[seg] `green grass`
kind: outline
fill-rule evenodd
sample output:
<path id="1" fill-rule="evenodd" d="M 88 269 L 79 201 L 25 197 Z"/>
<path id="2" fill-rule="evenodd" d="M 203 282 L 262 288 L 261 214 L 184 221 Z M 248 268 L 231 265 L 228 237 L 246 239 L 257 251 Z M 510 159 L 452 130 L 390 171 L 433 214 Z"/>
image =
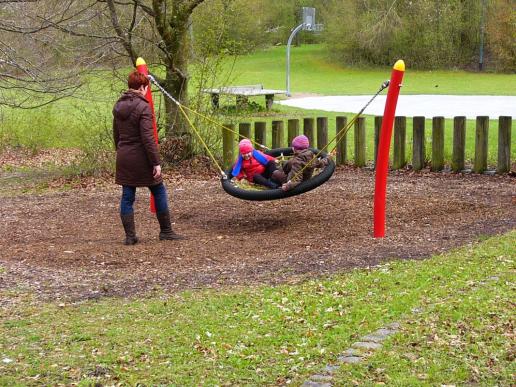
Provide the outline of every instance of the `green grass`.
<path id="1" fill-rule="evenodd" d="M 280 106 L 272 112 L 256 115 L 250 114 L 246 117 L 232 117 L 228 122 L 233 120 L 237 131 L 239 122 L 251 123 L 251 136 L 254 140 L 254 123 L 258 121 L 266 122 L 267 128 L 267 140 L 265 145 L 272 147 L 272 138 L 271 129 L 273 120 L 279 120 L 284 122 L 284 146 L 287 146 L 288 119 L 300 119 L 300 134 L 303 134 L 303 118 L 309 118 L 328 117 L 328 135 L 329 141 L 333 140 L 336 134 L 336 116 L 347 116 L 348 122 L 356 115 L 352 113 L 339 113 L 316 110 L 298 110 L 288 107 Z M 488 142 L 488 163 L 491 168 L 496 166 L 498 154 L 498 120 L 490 120 Z M 472 166 L 474 158 L 475 146 L 476 120 L 466 120 L 465 166 Z M 366 135 L 366 158 L 371 164 L 374 158 L 374 116 L 365 115 Z M 453 128 L 453 119 L 445 119 L 444 158 L 449 166 L 452 158 Z M 406 161 L 411 165 L 412 157 L 413 122 L 411 117 L 407 117 L 406 126 Z M 432 118 L 425 119 L 425 146 L 426 159 L 430 162 L 432 153 Z M 350 163 L 354 158 L 354 130 L 352 126 L 347 133 L 347 152 Z M 513 143 L 511 150 L 511 160 L 516 160 L 516 147 Z M 512 125 L 511 138 L 516 138 L 516 125 Z M 336 143 L 333 141 L 327 149 L 333 149 Z M 391 162 L 392 160 L 393 145 L 391 145 Z M 316 128 L 314 128 L 314 136 L 316 139 Z"/>
<path id="2" fill-rule="evenodd" d="M 111 109 L 124 85 L 109 72 L 101 71 L 89 77 L 81 97 L 59 101 L 53 105 L 34 110 L 16 110 L 5 108 L 0 115 L 0 148 L 5 145 L 26 147 L 35 151 L 41 148 L 80 148 L 90 153 L 99 148 L 110 149 L 111 145 L 106 139 L 111 127 Z M 390 76 L 391 68 L 351 68 L 328 62 L 328 50 L 322 45 L 307 45 L 292 48 L 292 91 L 328 94 L 373 94 L 382 82 Z M 471 95 L 480 94 L 514 95 L 516 88 L 516 74 L 475 73 L 462 71 L 412 71 L 408 62 L 403 91 L 408 94 L 433 93 L 445 93 Z M 234 84 L 248 84 L 263 83 L 266 88 L 285 89 L 285 47 L 276 47 L 237 59 L 233 74 Z M 330 131 L 334 130 L 334 116 L 347 113 L 333 113 L 311 110 L 298 110 L 277 105 L 272 113 L 231 114 L 213 117 L 222 122 L 232 121 L 286 119 L 292 117 L 327 116 L 330 120 Z M 493 120 L 490 127 L 489 148 L 489 163 L 495 163 L 497 156 L 497 121 Z M 474 120 L 468 120 L 466 159 L 472 159 L 474 150 Z M 451 120 L 446 121 L 445 154 L 448 161 L 451 156 Z M 372 124 L 368 124 L 367 159 L 373 160 Z M 213 136 L 214 125 L 198 122 L 206 136 Z M 411 138 L 411 119 L 407 127 L 407 160 L 410 156 Z M 350 158 L 353 158 L 353 133 L 349 134 Z M 156 106 L 164 105 L 157 93 L 155 99 Z M 263 107 L 263 97 L 253 99 Z M 516 147 L 512 146 L 512 160 L 516 155 Z M 430 125 L 428 121 L 427 138 L 431 135 Z M 516 128 L 514 124 L 512 137 L 516 138 Z M 347 112 L 349 119 L 354 115 Z M 214 147 L 220 148 L 213 140 Z M 206 107 L 210 103 L 206 97 Z M 427 149 L 430 156 L 430 145 Z"/>
<path id="3" fill-rule="evenodd" d="M 513 314 L 516 230 L 505 235 L 487 239 L 480 243 L 422 261 L 394 261 L 376 268 L 355 270 L 349 273 L 290 286 L 197 291 L 140 300 L 109 299 L 75 305 L 58 306 L 53 304 L 17 307 L 0 312 L 0 385 L 95 383 L 123 385 L 173 383 L 179 385 L 221 384 L 260 385 L 284 384 L 290 380 L 296 386 L 334 360 L 359 337 L 393 321 L 401 322 L 402 332 L 388 340 L 385 347 L 362 366 L 342 368 L 338 375 L 340 385 L 348 385 L 354 381 L 367 385 L 381 378 L 395 385 L 410 385 L 421 380 L 428 385 L 457 384 L 480 381 L 482 385 L 509 385 L 512 381 L 511 345 Z M 423 308 L 423 315 L 412 315 L 412 308 Z M 414 355 L 418 361 L 406 361 Z"/>
<path id="4" fill-rule="evenodd" d="M 377 68 L 362 68 L 350 67 L 333 63 L 328 58 L 328 49 L 323 45 L 306 45 L 299 47 L 291 47 L 291 89 L 292 93 L 301 92 L 318 93 L 328 95 L 349 95 L 372 94 L 377 91 L 381 83 L 389 78 L 393 67 Z M 421 71 L 411 70 L 410 63 L 406 63 L 406 71 L 403 90 L 403 94 L 443 94 L 466 95 L 516 95 L 516 74 L 503 74 L 468 72 L 459 70 L 449 71 Z M 286 85 L 286 50 L 283 46 L 260 51 L 238 59 L 235 68 L 236 84 L 255 84 L 262 83 L 266 88 L 285 89 Z"/>
<path id="5" fill-rule="evenodd" d="M 440 300 L 426 305 L 423 313 L 405 320 L 403 333 L 392 339 L 386 347 L 370 358 L 363 364 L 343 367 L 336 378 L 337 382 L 346 385 L 351 384 L 354 379 L 366 384 L 395 381 L 397 385 L 427 385 L 465 383 L 477 383 L 481 385 L 509 385 L 516 371 L 513 337 L 514 304 L 509 295 L 514 295 L 514 284 L 509 277 L 492 277 L 483 281 L 466 283 L 459 291 L 464 298 L 446 295 Z"/>

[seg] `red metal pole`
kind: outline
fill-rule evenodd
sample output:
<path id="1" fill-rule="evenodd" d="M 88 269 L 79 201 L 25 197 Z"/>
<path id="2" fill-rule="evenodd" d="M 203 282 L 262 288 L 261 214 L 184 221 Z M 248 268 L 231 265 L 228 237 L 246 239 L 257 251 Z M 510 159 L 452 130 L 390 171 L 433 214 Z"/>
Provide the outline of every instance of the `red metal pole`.
<path id="1" fill-rule="evenodd" d="M 154 107 L 150 84 L 146 96 L 147 101 L 148 101 L 151 108 L 153 120 L 153 128 L 154 136 L 156 144 L 158 144 L 158 135 L 157 126 Z M 143 74 L 147 76 L 149 74 L 147 65 L 143 58 L 139 57 L 136 61 L 136 68 L 138 72 Z M 150 202 L 150 210 L 152 213 L 156 213 L 155 203 L 153 195 L 151 193 Z"/>
<path id="2" fill-rule="evenodd" d="M 389 163 L 389 153 L 396 107 L 402 80 L 405 70 L 405 65 L 403 60 L 398 60 L 393 67 L 386 102 L 380 133 L 376 167 L 374 205 L 374 238 L 383 238 L 385 235 L 385 216 L 387 179 Z"/>

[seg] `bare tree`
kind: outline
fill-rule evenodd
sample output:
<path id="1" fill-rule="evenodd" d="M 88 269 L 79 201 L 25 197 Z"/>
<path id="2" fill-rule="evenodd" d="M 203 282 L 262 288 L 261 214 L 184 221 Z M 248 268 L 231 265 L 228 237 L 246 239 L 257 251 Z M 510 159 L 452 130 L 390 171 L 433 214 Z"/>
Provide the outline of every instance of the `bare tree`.
<path id="1" fill-rule="evenodd" d="M 36 1 L 10 1 L 0 0 L 0 105 L 24 108 L 39 107 L 72 94 L 81 85 L 75 72 L 57 68 L 55 59 L 66 51 L 66 47 L 55 40 L 50 29 L 43 23 L 34 21 L 33 16 L 26 11 L 36 6 Z"/>
<path id="2" fill-rule="evenodd" d="M 163 86 L 183 104 L 188 104 L 188 63 L 190 56 L 190 45 L 188 41 L 188 31 L 192 13 L 205 0 L 152 0 L 152 7 L 145 5 L 143 1 L 132 0 L 133 15 L 129 24 L 124 27 L 120 21 L 119 9 L 129 4 L 112 0 L 106 0 L 110 11 L 112 25 L 131 59 L 135 62 L 136 56 L 132 39 L 134 35 L 136 24 L 136 17 L 139 9 L 151 18 L 153 26 L 159 35 L 155 44 L 160 52 L 160 61 L 165 68 L 165 77 L 162 81 Z M 187 132 L 178 113 L 178 107 L 170 100 L 165 100 L 168 127 L 167 134 L 181 136 Z"/>
<path id="3" fill-rule="evenodd" d="M 78 74 L 107 63 L 120 63 L 122 58 L 128 59 L 134 64 L 139 55 L 149 55 L 151 63 L 164 67 L 164 79 L 159 79 L 167 90 L 185 105 L 188 101 L 188 62 L 190 56 L 188 38 L 190 15 L 205 0 L 8 0 L 0 0 L 0 104 L 22 107 L 40 106 L 70 95 L 81 85 Z M 187 132 L 175 105 L 170 101 L 166 101 L 167 135 L 179 136 Z"/>

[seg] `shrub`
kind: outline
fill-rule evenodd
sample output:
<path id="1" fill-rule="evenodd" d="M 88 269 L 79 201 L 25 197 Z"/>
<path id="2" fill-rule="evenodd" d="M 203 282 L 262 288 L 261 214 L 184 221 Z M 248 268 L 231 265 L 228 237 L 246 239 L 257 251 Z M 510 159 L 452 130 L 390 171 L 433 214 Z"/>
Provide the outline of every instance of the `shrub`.
<path id="1" fill-rule="evenodd" d="M 487 28 L 487 46 L 491 64 L 497 70 L 509 72 L 516 72 L 516 12 L 512 10 L 514 1 L 510 0 L 496 0 L 491 3 L 488 13 Z"/>
<path id="2" fill-rule="evenodd" d="M 480 35 L 481 2 L 454 0 L 443 2 L 439 0 L 407 0 L 395 2 L 388 0 L 350 0 L 344 8 L 341 2 L 333 2 L 328 11 L 333 17 L 328 17 L 326 40 L 334 50 L 334 55 L 343 62 L 353 64 L 358 63 L 378 65 L 390 65 L 401 57 L 413 68 L 429 69 L 434 68 L 467 68 L 477 63 Z M 515 53 L 515 13 L 511 11 L 510 0 L 497 0 L 490 7 L 487 32 L 491 57 L 497 68 L 509 70 L 514 69 Z"/>

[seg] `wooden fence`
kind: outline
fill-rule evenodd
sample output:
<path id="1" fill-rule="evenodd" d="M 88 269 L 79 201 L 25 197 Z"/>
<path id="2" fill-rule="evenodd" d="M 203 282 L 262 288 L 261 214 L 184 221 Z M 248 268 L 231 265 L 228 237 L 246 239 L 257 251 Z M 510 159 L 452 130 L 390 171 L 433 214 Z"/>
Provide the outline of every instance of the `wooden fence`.
<path id="1" fill-rule="evenodd" d="M 432 117 L 431 134 L 431 160 L 426 159 L 425 117 L 418 116 L 412 118 L 412 170 L 421 170 L 429 164 L 431 171 L 442 171 L 445 167 L 445 117 Z M 302 133 L 308 137 L 311 145 L 320 149 L 328 144 L 330 140 L 328 134 L 328 118 L 324 117 L 297 119 L 288 119 L 286 137 L 284 122 L 280 120 L 272 121 L 271 134 L 272 148 L 287 147 L 295 136 L 301 133 L 301 121 L 302 123 Z M 512 116 L 500 116 L 498 120 L 498 152 L 496 172 L 500 174 L 509 172 L 511 167 L 511 140 Z M 484 173 L 488 166 L 488 147 L 489 117 L 485 116 L 476 117 L 475 146 L 472 170 L 476 173 Z M 453 133 L 452 156 L 450 162 L 450 169 L 454 172 L 461 172 L 465 170 L 466 117 L 460 116 L 453 119 Z M 392 169 L 400 169 L 407 166 L 406 149 L 407 142 L 406 138 L 407 118 L 399 115 L 395 119 L 392 143 L 393 147 Z M 353 164 L 360 167 L 366 166 L 366 117 L 359 117 L 350 130 L 354 131 L 354 157 Z M 223 155 L 224 167 L 228 169 L 235 159 L 235 145 L 238 136 L 230 131 L 223 129 Z M 338 166 L 350 162 L 347 152 L 347 134 L 339 136 L 328 148 L 332 149 L 336 146 L 336 162 Z M 267 122 L 254 122 L 254 140 L 258 143 L 267 145 Z M 374 117 L 374 156 L 373 165 L 375 163 L 382 117 Z M 251 138 L 251 123 L 239 123 L 238 132 L 241 137 Z M 347 125 L 348 119 L 344 116 L 336 116 L 336 133 Z M 231 124 L 224 125 L 235 131 L 235 125 Z"/>

